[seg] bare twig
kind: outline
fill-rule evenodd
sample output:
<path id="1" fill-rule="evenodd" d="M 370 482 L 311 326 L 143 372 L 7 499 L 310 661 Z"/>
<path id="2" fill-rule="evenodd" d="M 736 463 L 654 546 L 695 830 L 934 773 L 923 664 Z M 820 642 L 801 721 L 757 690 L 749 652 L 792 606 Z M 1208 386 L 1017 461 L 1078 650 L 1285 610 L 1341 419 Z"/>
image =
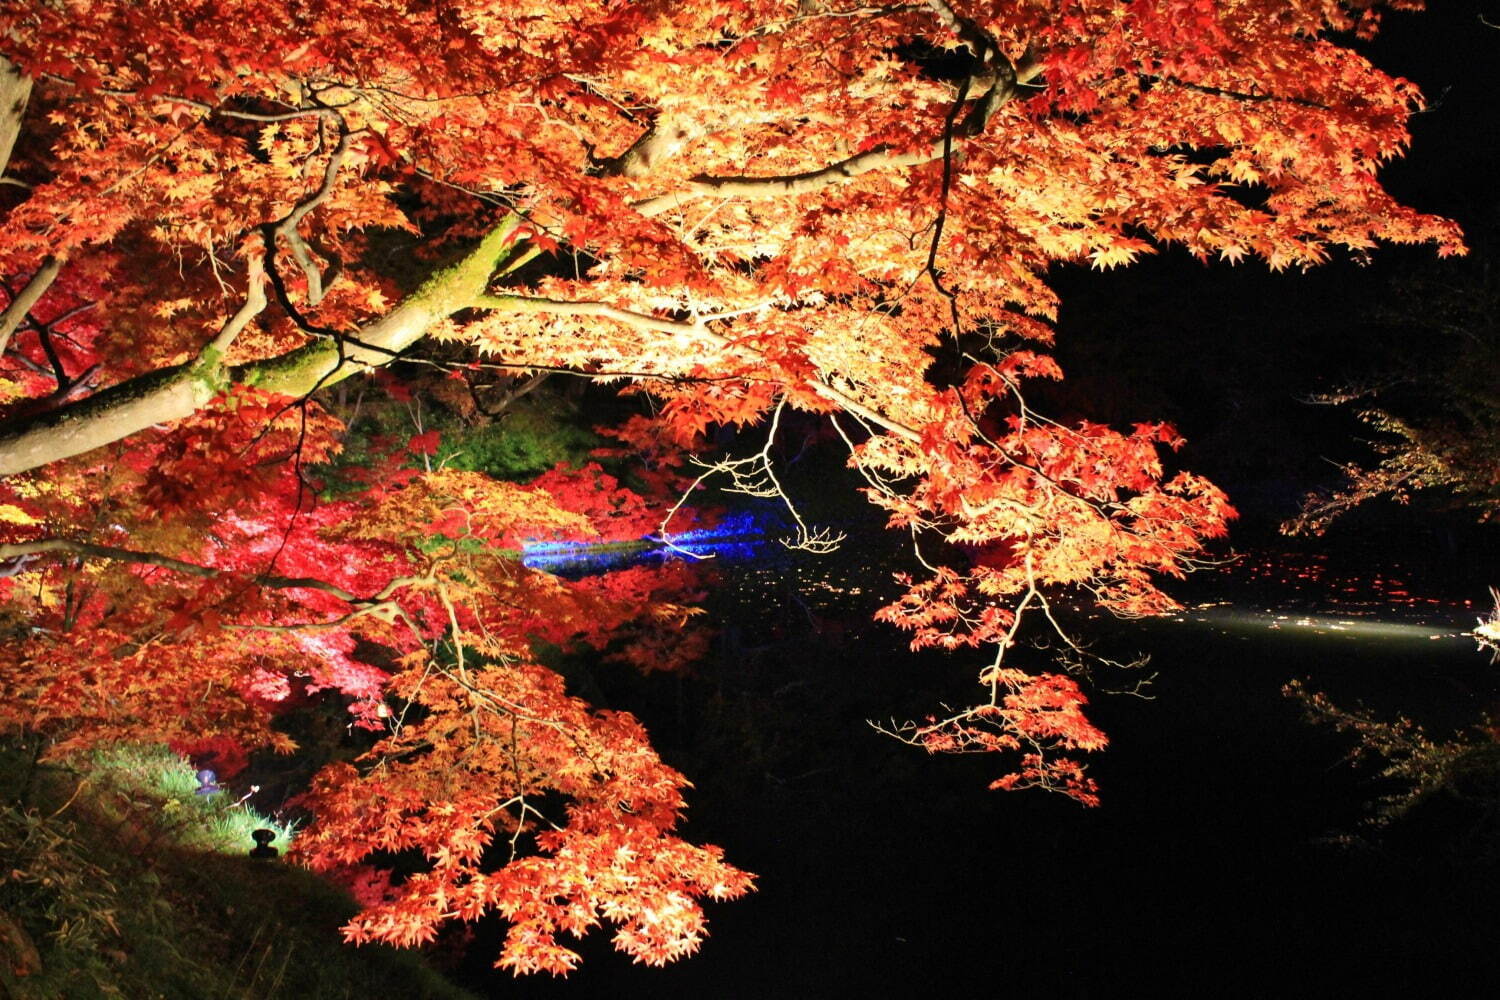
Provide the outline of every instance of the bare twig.
<path id="1" fill-rule="evenodd" d="M 727 476 L 730 481 L 724 490 L 763 499 L 780 498 L 797 525 L 795 542 L 782 541 L 786 547 L 821 554 L 836 550 L 846 536 L 823 528 L 810 528 L 776 476 L 771 453 L 786 401 L 784 396 L 774 408 L 764 446 L 754 455 L 740 459 L 724 459 L 710 463 L 694 460 L 704 471 L 692 482 L 666 514 L 659 528 L 659 540 L 672 550 L 696 559 L 706 558 L 681 548 L 674 543 L 669 529 L 670 523 L 691 495 L 710 478 L 716 475 Z"/>

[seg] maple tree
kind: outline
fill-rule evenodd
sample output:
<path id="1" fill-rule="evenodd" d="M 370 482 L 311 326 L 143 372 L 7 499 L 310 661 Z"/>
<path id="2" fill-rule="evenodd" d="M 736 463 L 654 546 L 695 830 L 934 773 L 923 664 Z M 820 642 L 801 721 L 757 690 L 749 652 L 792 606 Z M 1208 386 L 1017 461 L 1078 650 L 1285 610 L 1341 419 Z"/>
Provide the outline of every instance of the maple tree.
<path id="1" fill-rule="evenodd" d="M 702 939 L 701 898 L 739 896 L 750 877 L 674 834 L 687 781 L 659 761 L 630 715 L 590 710 L 535 655 L 537 641 L 603 643 L 628 622 L 680 623 L 690 609 L 638 586 L 628 597 L 524 568 L 514 556 L 524 538 L 586 537 L 632 503 L 570 504 L 556 481 L 524 486 L 434 464 L 431 432 L 367 470 L 361 488 L 318 502 L 308 482 L 344 442 L 328 390 L 397 361 L 521 389 L 540 372 L 571 371 L 656 400 L 617 435 L 661 461 L 704 448 L 711 428 L 776 426 L 786 408 L 828 416 L 888 519 L 934 554 L 946 543 L 987 547 L 985 560 L 938 562 L 880 614 L 923 646 L 990 651 L 977 705 L 896 731 L 932 751 L 1001 750 L 1011 762 L 996 787 L 1046 786 L 1094 802 L 1079 754 L 1105 745 L 1072 675 L 1023 670 L 1005 656 L 1059 590 L 1079 590 L 1121 615 L 1170 609 L 1153 577 L 1183 573 L 1234 512 L 1212 484 L 1162 465 L 1173 428 L 1057 424 L 1026 405 L 1021 383 L 1062 374 L 1044 351 L 1058 304 L 1044 277 L 1055 261 L 1113 267 L 1168 244 L 1208 259 L 1303 267 L 1386 240 L 1461 249 L 1456 227 L 1393 202 L 1375 172 L 1403 149 L 1420 94 L 1342 43 L 1377 26 L 1378 0 L 1022 0 L 1018 2 L 796 0 L 345 3 L 334 8 L 292 0 L 112 3 L 36 0 L 0 11 L 4 311 L 0 313 L 0 555 L 8 643 L 0 657 L 3 724 L 54 739 L 56 752 L 123 738 L 283 744 L 269 723 L 292 690 L 334 690 L 380 739 L 362 760 L 325 769 L 307 798 L 318 822 L 297 841 L 303 861 L 347 874 L 383 852 L 421 855 L 421 871 L 370 891 L 352 937 L 416 943 L 447 921 L 498 911 L 511 925 L 499 961 L 518 971 L 566 971 L 577 957 L 556 939 L 609 920 L 622 950 L 649 963 L 681 957 Z M 770 450 L 709 466 L 743 484 L 777 487 Z M 818 549 L 833 540 L 797 518 L 799 544 Z"/>

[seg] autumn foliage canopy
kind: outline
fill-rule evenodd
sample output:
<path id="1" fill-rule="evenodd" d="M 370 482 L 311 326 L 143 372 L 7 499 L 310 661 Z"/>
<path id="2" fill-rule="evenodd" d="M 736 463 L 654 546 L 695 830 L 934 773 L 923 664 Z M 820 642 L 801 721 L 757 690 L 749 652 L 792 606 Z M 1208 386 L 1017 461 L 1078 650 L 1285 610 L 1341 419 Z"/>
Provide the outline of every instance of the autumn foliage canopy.
<path id="1" fill-rule="evenodd" d="M 0 11 L 0 305 L 0 726 L 47 740 L 55 755 L 119 740 L 276 747 L 278 706 L 324 692 L 379 738 L 362 758 L 325 767 L 304 799 L 317 820 L 296 842 L 301 861 L 366 887 L 352 939 L 422 943 L 447 922 L 498 912 L 509 924 L 499 963 L 517 971 L 566 971 L 578 958 L 559 938 L 606 922 L 631 957 L 658 964 L 694 951 L 705 931 L 700 901 L 744 894 L 751 877 L 675 834 L 688 781 L 659 760 L 634 717 L 582 703 L 536 651 L 639 636 L 637 663 L 661 668 L 692 609 L 665 588 L 568 582 L 521 565 L 525 540 L 622 536 L 621 510 L 662 514 L 671 502 L 565 469 L 526 485 L 434 463 L 435 437 L 424 432 L 366 462 L 357 481 L 321 490 L 319 468 L 349 443 L 329 395 L 351 384 L 382 394 L 382 369 L 426 366 L 438 381 L 576 372 L 655 401 L 617 434 L 667 470 L 726 426 L 750 435 L 790 410 L 831 420 L 889 523 L 937 554 L 946 542 L 989 547 L 1005 558 L 933 563 L 880 616 L 929 646 L 976 658 L 982 690 L 972 706 L 898 731 L 929 750 L 998 750 L 1004 787 L 1044 786 L 1093 802 L 1079 754 L 1103 747 L 1077 680 L 1007 659 L 1025 622 L 1069 590 L 1128 616 L 1170 609 L 1155 580 L 1183 573 L 1233 514 L 1221 491 L 1163 461 L 1180 440 L 1169 426 L 1060 425 L 1026 406 L 1022 386 L 1062 375 L 1046 352 L 1058 303 L 1045 278 L 1059 261 L 1110 268 L 1171 245 L 1203 258 L 1299 268 L 1389 241 L 1462 249 L 1453 225 L 1394 203 L 1375 172 L 1403 150 L 1420 95 L 1349 47 L 1378 26 L 1379 0 L 545 0 L 345 0 L 21 0 Z M 418 870 L 381 883 L 368 861 L 419 856 Z M 791 542 L 817 548 L 832 541 L 808 525 Z"/>

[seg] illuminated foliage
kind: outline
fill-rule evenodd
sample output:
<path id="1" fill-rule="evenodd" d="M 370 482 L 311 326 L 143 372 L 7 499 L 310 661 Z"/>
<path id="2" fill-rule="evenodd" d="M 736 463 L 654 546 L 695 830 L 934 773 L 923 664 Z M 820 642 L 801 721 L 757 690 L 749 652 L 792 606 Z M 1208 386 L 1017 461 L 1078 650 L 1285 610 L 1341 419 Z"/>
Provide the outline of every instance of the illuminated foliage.
<path id="1" fill-rule="evenodd" d="M 336 690 L 380 740 L 361 761 L 324 771 L 310 796 L 320 821 L 298 844 L 308 864 L 338 869 L 383 852 L 416 852 L 426 864 L 349 927 L 356 939 L 426 941 L 441 921 L 497 911 L 511 922 L 501 964 L 562 972 L 576 959 L 554 936 L 611 921 L 620 948 L 647 963 L 680 958 L 702 938 L 700 898 L 741 894 L 749 877 L 672 835 L 686 781 L 658 761 L 634 719 L 585 707 L 534 656 L 535 641 L 607 643 L 627 623 L 680 624 L 690 609 L 640 588 L 572 585 L 519 565 L 521 539 L 605 533 L 654 520 L 616 485 L 551 479 L 527 488 L 437 463 L 442 435 L 419 427 L 406 443 L 420 470 L 376 463 L 353 494 L 315 503 L 309 467 L 339 450 L 343 429 L 317 402 L 331 387 L 402 357 L 467 378 L 567 370 L 652 396 L 655 416 L 628 424 L 621 441 L 657 460 L 725 428 L 772 427 L 788 407 L 834 420 L 875 503 L 934 552 L 947 540 L 1005 554 L 968 569 L 937 565 L 882 614 L 924 646 L 992 650 L 980 705 L 898 733 L 932 750 L 998 749 L 1014 760 L 996 787 L 1046 786 L 1091 803 L 1096 793 L 1075 753 L 1104 746 L 1071 676 L 1027 673 L 1004 660 L 1028 615 L 1068 588 L 1130 616 L 1172 607 L 1152 579 L 1184 573 L 1233 512 L 1217 488 L 1161 462 L 1179 438 L 1168 426 L 1062 426 L 1027 408 L 1021 383 L 1061 375 L 1043 349 L 1058 305 L 1043 276 L 1055 261 L 1114 267 L 1168 243 L 1206 259 L 1302 267 L 1385 240 L 1461 249 L 1455 227 L 1392 202 L 1375 171 L 1403 149 L 1420 95 L 1337 42 L 1337 32 L 1375 30 L 1376 0 L 1072 0 L 879 4 L 818 0 L 310 3 L 294 0 L 110 3 L 33 0 L 0 13 L 6 165 L 0 259 L 10 298 L 0 321 L 0 456 L 4 623 L 17 637 L 0 655 L 5 724 L 49 734 L 61 749 L 122 738 L 276 740 L 267 722 L 294 689 Z M 739 484 L 777 491 L 770 453 L 715 467 Z M 803 524 L 798 543 L 819 548 L 832 540 Z"/>

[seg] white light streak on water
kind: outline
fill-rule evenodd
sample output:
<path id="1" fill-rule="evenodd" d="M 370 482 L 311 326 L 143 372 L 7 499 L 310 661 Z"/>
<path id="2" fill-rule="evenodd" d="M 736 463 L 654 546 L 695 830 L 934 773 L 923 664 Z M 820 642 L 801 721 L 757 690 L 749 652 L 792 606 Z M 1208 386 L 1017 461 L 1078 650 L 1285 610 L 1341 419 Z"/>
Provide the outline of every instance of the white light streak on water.
<path id="1" fill-rule="evenodd" d="M 1227 631 L 1255 631 L 1268 630 L 1351 639 L 1371 639 L 1438 642 L 1457 641 L 1473 642 L 1472 634 L 1457 622 L 1450 619 L 1431 622 L 1405 622 L 1286 612 L 1267 609 L 1256 611 L 1221 605 L 1210 608 L 1189 609 L 1169 619 L 1184 624 L 1201 623 Z"/>

